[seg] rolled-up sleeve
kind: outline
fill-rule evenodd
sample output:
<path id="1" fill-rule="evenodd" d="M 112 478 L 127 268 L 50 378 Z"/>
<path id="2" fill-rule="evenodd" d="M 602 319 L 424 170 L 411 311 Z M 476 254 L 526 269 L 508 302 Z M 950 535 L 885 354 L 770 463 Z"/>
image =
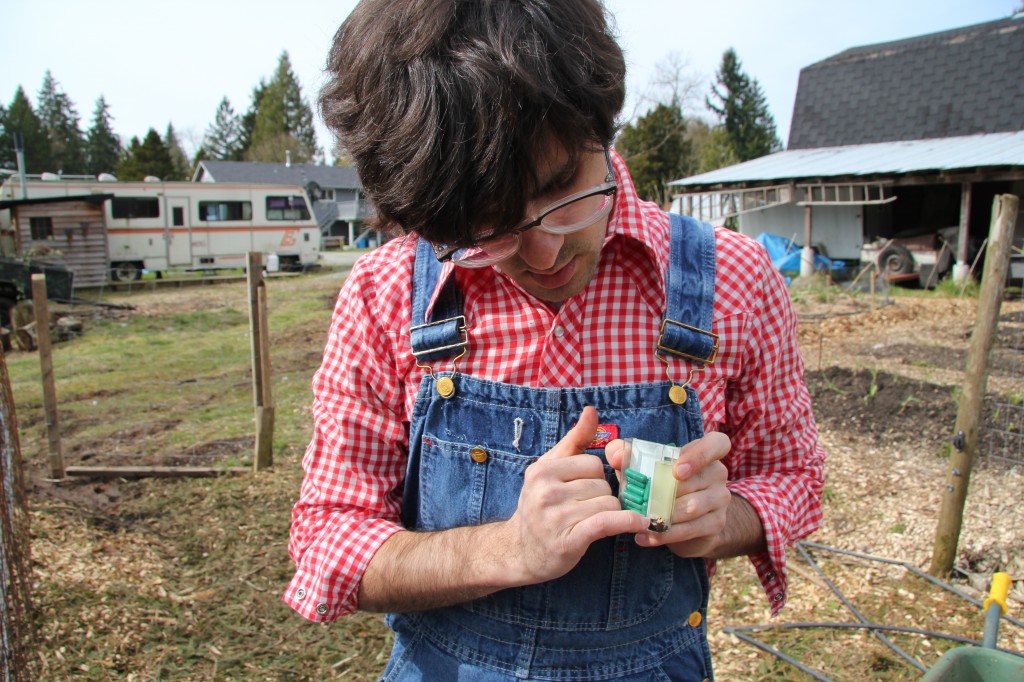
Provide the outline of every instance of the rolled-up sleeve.
<path id="1" fill-rule="evenodd" d="M 387 328 L 390 311 L 381 311 L 372 264 L 360 260 L 344 284 L 336 304 L 322 365 L 312 378 L 314 433 L 302 460 L 304 477 L 297 503 L 293 506 L 289 553 L 297 569 L 284 594 L 283 600 L 308 620 L 328 621 L 357 610 L 358 585 L 372 556 L 387 539 L 401 528 L 399 520 L 402 484 L 407 458 L 407 433 L 404 418 L 404 383 L 393 359 L 395 331 Z"/>
<path id="2" fill-rule="evenodd" d="M 744 316 L 742 367 L 735 381 L 730 381 L 725 390 L 725 421 L 721 430 L 731 437 L 733 449 L 726 461 L 730 474 L 729 489 L 749 501 L 758 513 L 764 529 L 768 551 L 750 557 L 765 591 L 773 614 L 777 614 L 786 603 L 788 588 L 786 548 L 818 528 L 822 522 L 821 497 L 824 480 L 824 452 L 820 444 L 809 393 L 803 379 L 804 363 L 797 344 L 796 318 L 784 281 L 758 245 L 753 268 L 748 312 Z"/>

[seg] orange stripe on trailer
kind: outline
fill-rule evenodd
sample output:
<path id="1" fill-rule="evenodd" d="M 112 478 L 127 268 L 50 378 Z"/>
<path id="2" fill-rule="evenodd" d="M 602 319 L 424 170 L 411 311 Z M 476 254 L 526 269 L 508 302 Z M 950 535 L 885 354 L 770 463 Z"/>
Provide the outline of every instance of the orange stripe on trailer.
<path id="1" fill-rule="evenodd" d="M 270 232 L 295 231 L 305 229 L 312 230 L 316 228 L 309 226 L 285 227 L 269 226 L 241 227 L 204 227 L 192 227 L 190 232 L 244 232 L 257 231 Z M 161 234 L 165 233 L 165 228 L 108 228 L 108 234 Z M 186 228 L 172 228 L 168 230 L 173 234 L 187 234 L 190 230 Z"/>

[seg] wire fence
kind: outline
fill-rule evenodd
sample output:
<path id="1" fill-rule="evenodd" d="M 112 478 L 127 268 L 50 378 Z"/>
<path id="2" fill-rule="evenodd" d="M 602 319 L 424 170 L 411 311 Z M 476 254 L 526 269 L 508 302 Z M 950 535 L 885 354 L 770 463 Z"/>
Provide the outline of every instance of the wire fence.
<path id="1" fill-rule="evenodd" d="M 1006 379 L 1011 388 L 1007 393 L 989 390 L 986 402 L 986 417 L 980 440 L 979 454 L 991 461 L 1011 466 L 1024 465 L 1024 310 L 1013 312 L 1005 312 L 1000 316 L 993 357 L 994 371 Z M 1017 295 L 1024 303 L 1024 286 Z"/>

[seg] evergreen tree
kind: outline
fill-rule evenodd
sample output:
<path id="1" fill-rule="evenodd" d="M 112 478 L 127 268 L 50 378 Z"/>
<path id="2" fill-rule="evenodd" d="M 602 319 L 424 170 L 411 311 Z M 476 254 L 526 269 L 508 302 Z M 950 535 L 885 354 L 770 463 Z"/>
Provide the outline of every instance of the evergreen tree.
<path id="1" fill-rule="evenodd" d="M 205 133 L 202 145 L 203 158 L 218 160 L 240 160 L 242 152 L 242 124 L 240 119 L 235 113 L 227 97 L 224 97 L 219 104 L 214 121 Z"/>
<path id="2" fill-rule="evenodd" d="M 302 93 L 301 87 L 291 67 L 287 52 L 281 56 L 275 80 L 280 80 L 283 84 L 283 95 L 287 129 L 301 144 L 303 149 L 308 150 L 308 156 L 310 161 L 315 159 L 319 150 L 317 143 L 312 109 Z"/>
<path id="3" fill-rule="evenodd" d="M 249 150 L 252 144 L 258 110 L 262 99 L 268 87 L 267 83 L 262 78 L 259 83 L 253 90 L 249 109 L 239 118 L 240 128 L 238 147 L 237 153 L 240 158 L 247 158 Z"/>
<path id="4" fill-rule="evenodd" d="M 47 69 L 38 98 L 38 115 L 51 142 L 52 159 L 57 171 L 63 174 L 83 174 L 87 172 L 87 165 L 85 137 L 79 126 L 80 119 L 72 101 L 63 91 L 51 72 Z"/>
<path id="5" fill-rule="evenodd" d="M 738 160 L 745 161 L 765 155 L 782 148 L 776 133 L 775 121 L 769 111 L 766 99 L 757 80 L 744 73 L 735 51 L 731 47 L 723 55 L 722 63 L 716 75 L 716 83 L 712 85 L 711 94 L 706 100 L 707 107 L 716 114 L 724 125 L 729 142 Z"/>
<path id="6" fill-rule="evenodd" d="M 679 104 L 675 101 L 670 104 L 660 103 L 635 122 L 624 126 L 614 145 L 626 162 L 637 191 L 641 198 L 663 204 L 669 202 L 672 195 L 666 183 L 688 175 L 696 166 L 692 145 L 687 135 L 687 121 Z"/>
<path id="7" fill-rule="evenodd" d="M 91 126 L 86 136 L 87 164 L 87 172 L 92 175 L 114 172 L 122 156 L 123 150 L 120 140 L 113 130 L 111 125 L 112 117 L 109 112 L 109 107 L 102 94 L 97 101 Z"/>
<path id="8" fill-rule="evenodd" d="M 52 159 L 50 141 L 39 117 L 34 110 L 23 89 L 19 85 L 3 118 L 3 125 L 0 134 L 0 166 L 10 170 L 17 170 L 16 157 L 13 149 L 14 133 L 20 133 L 23 139 L 26 173 L 37 174 L 55 170 Z"/>
<path id="9" fill-rule="evenodd" d="M 187 155 L 182 147 L 174 130 L 173 124 L 169 123 L 164 140 L 164 144 L 170 157 L 173 170 L 172 175 L 163 178 L 166 180 L 178 180 L 183 181 L 189 179 L 191 174 L 191 165 Z"/>
<path id="10" fill-rule="evenodd" d="M 305 163 L 312 161 L 318 152 L 311 108 L 302 95 L 301 88 L 291 66 L 287 52 L 282 52 L 274 77 L 270 82 L 258 89 L 260 95 L 254 101 L 256 105 L 251 141 L 246 156 L 249 160 L 279 162 L 284 160 L 284 150 L 290 151 L 292 162 Z"/>
<path id="11" fill-rule="evenodd" d="M 13 147 L 12 140 L 6 131 L 6 121 L 7 109 L 0 103 L 0 169 L 5 169 L 16 165 L 15 154 Z"/>
<path id="12" fill-rule="evenodd" d="M 132 138 L 126 154 L 118 166 L 117 175 L 120 180 L 129 181 L 136 181 L 141 180 L 148 176 L 154 176 L 164 180 L 173 179 L 175 171 L 171 156 L 165 143 L 154 129 L 150 128 L 144 140 L 140 143 L 137 137 Z"/>

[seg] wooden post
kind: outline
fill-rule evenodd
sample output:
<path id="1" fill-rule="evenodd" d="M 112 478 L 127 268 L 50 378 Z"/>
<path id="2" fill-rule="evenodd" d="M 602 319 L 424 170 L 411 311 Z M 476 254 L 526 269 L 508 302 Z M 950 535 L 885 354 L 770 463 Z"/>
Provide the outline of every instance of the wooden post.
<path id="1" fill-rule="evenodd" d="M 47 431 L 50 474 L 52 479 L 64 479 L 65 473 L 53 368 L 53 361 L 49 333 L 49 318 L 45 274 L 33 274 L 31 278 L 33 303 L 35 312 L 37 343 L 40 360 L 46 431 Z"/>
<path id="2" fill-rule="evenodd" d="M 812 241 L 812 205 L 805 206 L 804 245 L 801 252 L 800 267 L 800 277 L 811 277 L 814 273 L 814 251 L 811 245 Z"/>
<path id="3" fill-rule="evenodd" d="M 870 273 L 870 309 L 873 313 L 876 309 L 876 280 L 877 276 L 876 271 L 873 267 Z"/>
<path id="4" fill-rule="evenodd" d="M 968 182 L 963 182 L 961 188 L 960 214 L 957 249 L 952 280 L 958 284 L 964 283 L 968 276 L 967 268 L 969 237 L 969 228 L 972 193 L 972 185 Z"/>
<path id="5" fill-rule="evenodd" d="M 29 516 L 24 486 L 24 480 L 14 401 L 2 349 L 0 349 L 0 556 L 0 583 L 4 591 L 0 603 L 0 680 L 23 681 L 32 679 L 28 663 L 35 648 L 31 595 L 32 577 L 30 555 Z"/>
<path id="6" fill-rule="evenodd" d="M 251 350 L 256 431 L 254 449 L 253 470 L 257 471 L 271 466 L 273 462 L 272 447 L 274 424 L 274 409 L 271 391 L 271 377 L 269 357 L 269 329 L 267 317 L 266 285 L 263 276 L 262 252 L 249 252 L 247 258 L 247 276 L 249 300 Z"/>
<path id="7" fill-rule="evenodd" d="M 1010 250 L 1020 200 L 1014 195 L 997 195 L 993 201 L 992 219 L 982 282 L 978 300 L 977 316 L 971 338 L 963 386 L 959 402 L 955 430 L 954 447 L 949 464 L 931 564 L 929 571 L 934 577 L 945 577 L 951 572 L 955 560 L 966 498 L 977 443 L 978 429 L 981 420 L 992 346 L 994 341 L 1009 262 Z"/>

